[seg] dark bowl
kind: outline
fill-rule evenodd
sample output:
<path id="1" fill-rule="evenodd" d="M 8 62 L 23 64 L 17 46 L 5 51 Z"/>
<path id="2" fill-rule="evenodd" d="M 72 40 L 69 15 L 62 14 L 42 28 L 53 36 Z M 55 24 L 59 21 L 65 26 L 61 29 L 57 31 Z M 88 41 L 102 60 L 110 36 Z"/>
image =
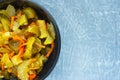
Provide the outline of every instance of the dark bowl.
<path id="1" fill-rule="evenodd" d="M 15 8 L 22 8 L 24 6 L 29 6 L 33 8 L 37 13 L 39 17 L 40 18 L 46 20 L 48 22 L 52 22 L 53 23 L 56 36 L 55 43 L 55 47 L 52 54 L 50 56 L 48 60 L 44 65 L 43 69 L 42 70 L 37 76 L 35 79 L 36 80 L 43 80 L 48 76 L 55 66 L 59 56 L 61 46 L 61 42 L 60 33 L 57 25 L 55 21 L 48 11 L 44 8 L 36 3 L 28 0 L 0 0 L 0 9 L 2 9 L 6 8 L 8 4 L 12 4 Z M 15 78 L 14 80 L 16 80 Z"/>

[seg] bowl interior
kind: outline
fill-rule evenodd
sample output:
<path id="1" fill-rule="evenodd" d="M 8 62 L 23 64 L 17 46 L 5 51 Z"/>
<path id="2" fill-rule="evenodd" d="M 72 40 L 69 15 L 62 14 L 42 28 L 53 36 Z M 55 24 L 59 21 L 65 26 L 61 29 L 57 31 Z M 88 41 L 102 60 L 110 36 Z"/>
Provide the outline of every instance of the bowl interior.
<path id="1" fill-rule="evenodd" d="M 12 4 L 15 8 L 22 8 L 24 6 L 29 6 L 33 8 L 36 12 L 40 19 L 43 19 L 47 21 L 48 22 L 52 22 L 53 23 L 56 35 L 55 43 L 55 47 L 53 52 L 50 56 L 48 60 L 44 65 L 43 69 L 42 70 L 37 76 L 35 80 L 42 80 L 46 78 L 53 69 L 54 68 L 59 56 L 61 44 L 60 35 L 57 25 L 55 21 L 48 11 L 47 11 L 41 6 L 31 1 L 25 0 L 1 0 L 0 3 L 0 9 L 5 9 L 6 8 L 8 4 Z M 15 80 L 17 79 L 13 79 L 11 80 Z"/>

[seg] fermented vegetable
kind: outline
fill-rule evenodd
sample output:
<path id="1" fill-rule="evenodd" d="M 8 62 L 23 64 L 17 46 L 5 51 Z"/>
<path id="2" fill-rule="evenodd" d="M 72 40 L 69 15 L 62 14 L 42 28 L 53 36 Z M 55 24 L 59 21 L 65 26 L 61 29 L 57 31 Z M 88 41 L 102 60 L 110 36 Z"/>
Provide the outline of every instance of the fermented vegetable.
<path id="1" fill-rule="evenodd" d="M 51 54 L 54 48 L 55 33 L 53 25 L 51 22 L 49 24 L 47 21 L 39 19 L 34 9 L 30 7 L 25 7 L 21 9 L 17 9 L 13 6 L 12 5 L 8 5 L 6 9 L 4 9 L 0 10 L 0 78 L 11 79 L 12 79 L 15 77 L 16 77 L 20 80 L 33 80 L 42 69 L 42 68 L 47 60 Z"/>

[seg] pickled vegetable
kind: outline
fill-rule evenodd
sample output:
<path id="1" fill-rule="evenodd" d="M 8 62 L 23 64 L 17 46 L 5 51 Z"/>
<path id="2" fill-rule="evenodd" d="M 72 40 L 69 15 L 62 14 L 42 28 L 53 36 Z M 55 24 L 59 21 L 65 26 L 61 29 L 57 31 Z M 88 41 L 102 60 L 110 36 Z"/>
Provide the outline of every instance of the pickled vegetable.
<path id="1" fill-rule="evenodd" d="M 51 37 L 52 36 L 48 34 L 46 39 L 44 43 L 45 45 L 50 44 L 55 40 Z"/>
<path id="2" fill-rule="evenodd" d="M 47 33 L 47 28 L 46 30 L 47 27 L 45 21 L 46 20 L 39 20 L 37 21 L 39 26 L 40 32 L 40 36 L 38 37 L 42 38 L 46 38 L 48 34 Z"/>
<path id="3" fill-rule="evenodd" d="M 18 22 L 14 21 L 13 29 L 11 30 L 18 30 L 20 26 Z"/>
<path id="4" fill-rule="evenodd" d="M 18 21 L 19 25 L 27 25 L 28 23 L 26 15 L 23 15 L 19 17 L 17 21 Z"/>
<path id="5" fill-rule="evenodd" d="M 29 71 L 28 66 L 30 64 L 30 60 L 24 60 L 26 61 L 22 62 L 23 63 L 19 65 L 17 70 L 19 79 L 24 80 L 29 80 L 28 71 Z"/>
<path id="6" fill-rule="evenodd" d="M 5 64 L 5 66 L 9 67 L 13 67 L 13 63 L 10 61 L 9 56 L 6 52 L 2 57 L 1 60 L 1 62 Z"/>
<path id="7" fill-rule="evenodd" d="M 31 58 L 32 54 L 32 47 L 35 41 L 35 37 L 30 37 L 29 39 L 28 37 L 27 43 L 26 50 L 23 56 L 23 58 L 27 59 L 25 58 Z"/>
<path id="8" fill-rule="evenodd" d="M 33 24 L 29 26 L 28 27 L 27 31 L 31 33 L 36 34 L 38 36 L 40 34 L 39 31 L 39 27 L 37 25 Z"/>
<path id="9" fill-rule="evenodd" d="M 55 39 L 55 33 L 54 28 L 52 23 L 48 24 L 50 23 L 47 23 L 48 29 L 48 31 L 52 38 Z"/>
<path id="10" fill-rule="evenodd" d="M 24 9 L 23 8 L 23 12 L 27 17 L 28 19 L 33 18 L 37 18 L 37 17 L 35 12 L 32 8 L 28 7 Z"/>
<path id="11" fill-rule="evenodd" d="M 43 55 L 37 54 L 36 57 L 37 60 L 30 65 L 29 64 L 29 69 L 32 70 L 36 70 L 37 69 L 41 70 L 41 69 L 43 65 L 43 63 L 48 59 Z"/>
<path id="12" fill-rule="evenodd" d="M 1 17 L 0 22 L 1 20 L 2 26 L 3 24 L 4 31 L 9 31 L 10 29 L 10 23 L 9 19 L 8 19 L 5 17 Z"/>
<path id="13" fill-rule="evenodd" d="M 8 5 L 7 9 L 6 10 L 7 13 L 10 17 L 15 15 L 16 12 L 14 7 L 12 5 Z"/>
<path id="14" fill-rule="evenodd" d="M 0 10 L 0 14 L 1 14 L 7 17 L 7 18 L 11 18 L 10 17 L 7 12 L 6 10 Z"/>
<path id="15" fill-rule="evenodd" d="M 9 32 L 3 32 L 5 33 L 1 33 L 0 36 L 0 43 L 1 45 L 8 44 L 9 44 L 9 40 L 8 42 L 9 38 L 11 38 L 11 33 Z"/>
<path id="16" fill-rule="evenodd" d="M 41 40 L 38 38 L 37 37 L 33 45 L 32 49 L 32 53 L 35 54 L 40 52 L 42 48 L 45 48 L 45 46 L 43 46 Z"/>
<path id="17" fill-rule="evenodd" d="M 12 57 L 11 60 L 13 64 L 13 65 L 17 65 L 21 63 L 22 63 L 22 59 L 17 56 L 19 55 L 16 55 Z"/>
<path id="18" fill-rule="evenodd" d="M 48 32 L 47 37 L 44 43 L 45 45 L 50 44 L 52 44 L 55 38 L 55 31 L 54 31 L 52 23 L 48 24 L 47 22 L 48 30 Z"/>
<path id="19" fill-rule="evenodd" d="M 14 16 L 16 12 L 14 7 L 11 5 L 7 5 L 9 6 L 5 9 L 7 10 L 0 10 L 0 14 L 4 15 L 9 18 L 12 16 Z"/>
<path id="20" fill-rule="evenodd" d="M 23 7 L 23 9 L 15 9 L 15 7 L 11 5 L 8 5 L 6 9 L 4 9 L 0 10 L 0 79 L 4 78 L 9 80 L 13 80 L 14 76 L 18 78 L 18 80 L 33 80 L 36 76 L 42 69 L 44 65 L 44 64 L 48 59 L 54 49 L 54 45 L 55 35 L 54 27 L 51 22 L 49 24 L 47 21 L 39 19 L 35 11 L 35 10 L 30 7 Z"/>

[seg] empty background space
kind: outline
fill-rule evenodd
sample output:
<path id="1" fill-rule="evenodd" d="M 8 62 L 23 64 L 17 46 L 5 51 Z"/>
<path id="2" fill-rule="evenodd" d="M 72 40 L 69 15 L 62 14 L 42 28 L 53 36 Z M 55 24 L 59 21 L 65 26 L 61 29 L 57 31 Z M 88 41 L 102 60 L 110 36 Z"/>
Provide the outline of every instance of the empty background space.
<path id="1" fill-rule="evenodd" d="M 52 72 L 46 79 L 47 80 L 120 80 L 120 1 L 118 0 L 35 0 L 33 1 L 41 5 L 49 11 L 52 15 L 56 21 L 60 31 L 61 35 L 61 51 L 59 59 L 57 64 Z"/>

